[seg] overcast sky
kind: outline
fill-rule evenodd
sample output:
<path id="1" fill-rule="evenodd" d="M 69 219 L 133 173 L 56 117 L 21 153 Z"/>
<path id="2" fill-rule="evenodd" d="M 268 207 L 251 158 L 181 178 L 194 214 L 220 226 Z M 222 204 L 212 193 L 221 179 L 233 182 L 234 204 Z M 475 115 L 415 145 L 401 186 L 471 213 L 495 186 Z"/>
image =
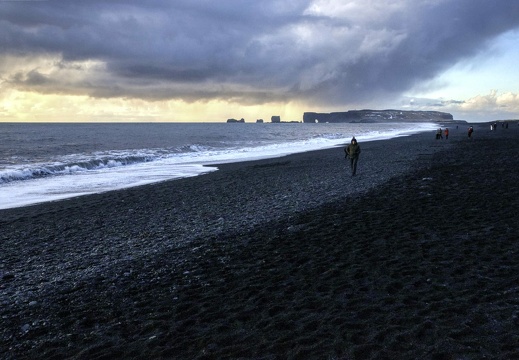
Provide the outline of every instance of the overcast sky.
<path id="1" fill-rule="evenodd" d="M 519 0 L 231 0 L 86 0 L 12 1 L 0 0 L 0 121 L 225 121 L 228 117 L 245 118 L 249 122 L 279 114 L 283 120 L 301 120 L 304 111 L 326 112 L 368 108 L 381 109 L 392 108 L 451 112 L 457 120 L 482 121 L 519 117 L 519 72 L 516 67 L 519 56 Z"/>

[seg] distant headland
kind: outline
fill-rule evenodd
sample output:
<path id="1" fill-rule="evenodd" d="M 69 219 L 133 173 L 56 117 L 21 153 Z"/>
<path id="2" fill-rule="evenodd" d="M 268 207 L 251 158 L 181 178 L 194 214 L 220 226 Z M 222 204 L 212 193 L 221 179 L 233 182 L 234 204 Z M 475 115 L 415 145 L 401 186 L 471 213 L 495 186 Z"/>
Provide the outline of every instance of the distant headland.
<path id="1" fill-rule="evenodd" d="M 351 110 L 343 112 L 322 113 L 312 112 L 304 112 L 302 122 L 307 123 L 366 123 L 389 122 L 439 122 L 443 123 L 456 122 L 466 122 L 453 119 L 453 115 L 449 113 L 436 111 L 430 111 L 388 110 Z M 281 121 L 281 116 L 271 116 L 271 123 L 299 123 L 302 121 Z M 245 121 L 242 117 L 240 120 L 234 119 L 228 119 L 226 123 L 244 123 Z M 258 119 L 255 123 L 263 123 L 263 119 Z"/>
<path id="2" fill-rule="evenodd" d="M 344 112 L 321 113 L 309 112 L 305 112 L 303 116 L 303 122 L 308 123 L 324 122 L 327 123 L 366 123 L 389 122 L 454 122 L 453 115 L 449 113 L 434 111 L 415 111 L 393 110 L 351 110 Z"/>

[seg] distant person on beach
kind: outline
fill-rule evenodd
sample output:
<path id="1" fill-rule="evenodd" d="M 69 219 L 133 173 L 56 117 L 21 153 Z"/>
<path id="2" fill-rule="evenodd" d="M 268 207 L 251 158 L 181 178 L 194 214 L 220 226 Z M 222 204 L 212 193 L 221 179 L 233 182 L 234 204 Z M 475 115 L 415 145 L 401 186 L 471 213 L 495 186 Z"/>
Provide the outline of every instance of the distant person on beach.
<path id="1" fill-rule="evenodd" d="M 357 142 L 357 140 L 353 137 L 350 144 L 344 149 L 345 153 L 346 153 L 346 157 L 350 159 L 350 165 L 352 173 L 352 176 L 355 176 L 356 174 L 357 165 L 359 156 L 361 151 L 360 147 Z"/>
<path id="2" fill-rule="evenodd" d="M 441 129 L 438 129 L 436 133 L 436 140 L 439 140 L 441 135 Z"/>
<path id="3" fill-rule="evenodd" d="M 472 136 L 473 131 L 473 127 L 472 126 L 468 128 L 468 138 L 471 138 Z"/>
<path id="4" fill-rule="evenodd" d="M 445 136 L 446 141 L 447 140 L 449 135 L 449 130 L 447 127 L 444 132 Z"/>

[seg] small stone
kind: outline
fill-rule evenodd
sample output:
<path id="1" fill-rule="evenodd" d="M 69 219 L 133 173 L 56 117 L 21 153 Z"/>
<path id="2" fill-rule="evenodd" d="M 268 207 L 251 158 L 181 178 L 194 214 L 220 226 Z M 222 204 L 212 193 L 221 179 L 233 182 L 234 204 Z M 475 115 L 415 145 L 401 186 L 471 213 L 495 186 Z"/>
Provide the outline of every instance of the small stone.
<path id="1" fill-rule="evenodd" d="M 9 274 L 5 274 L 2 276 L 2 280 L 5 281 L 10 281 L 14 279 L 15 277 L 15 275 L 14 274 L 10 274 L 8 273 Z"/>

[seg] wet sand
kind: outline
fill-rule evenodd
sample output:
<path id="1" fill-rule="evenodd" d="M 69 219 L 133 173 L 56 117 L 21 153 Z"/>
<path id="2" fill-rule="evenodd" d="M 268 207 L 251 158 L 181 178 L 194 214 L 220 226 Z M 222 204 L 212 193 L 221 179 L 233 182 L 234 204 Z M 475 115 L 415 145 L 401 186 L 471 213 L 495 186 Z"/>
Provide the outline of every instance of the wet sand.
<path id="1" fill-rule="evenodd" d="M 259 161 L 220 165 L 220 171 L 197 177 L 0 212 L 0 357 L 7 359 L 111 359 L 115 358 L 194 359 L 229 358 L 264 359 L 448 359 L 519 359 L 519 236 L 518 232 L 519 126 L 489 132 L 487 124 L 475 125 L 474 139 L 468 139 L 465 126 L 451 130 L 449 140 L 434 140 L 434 133 L 360 144 L 362 151 L 357 177 L 350 177 L 342 147 Z"/>

